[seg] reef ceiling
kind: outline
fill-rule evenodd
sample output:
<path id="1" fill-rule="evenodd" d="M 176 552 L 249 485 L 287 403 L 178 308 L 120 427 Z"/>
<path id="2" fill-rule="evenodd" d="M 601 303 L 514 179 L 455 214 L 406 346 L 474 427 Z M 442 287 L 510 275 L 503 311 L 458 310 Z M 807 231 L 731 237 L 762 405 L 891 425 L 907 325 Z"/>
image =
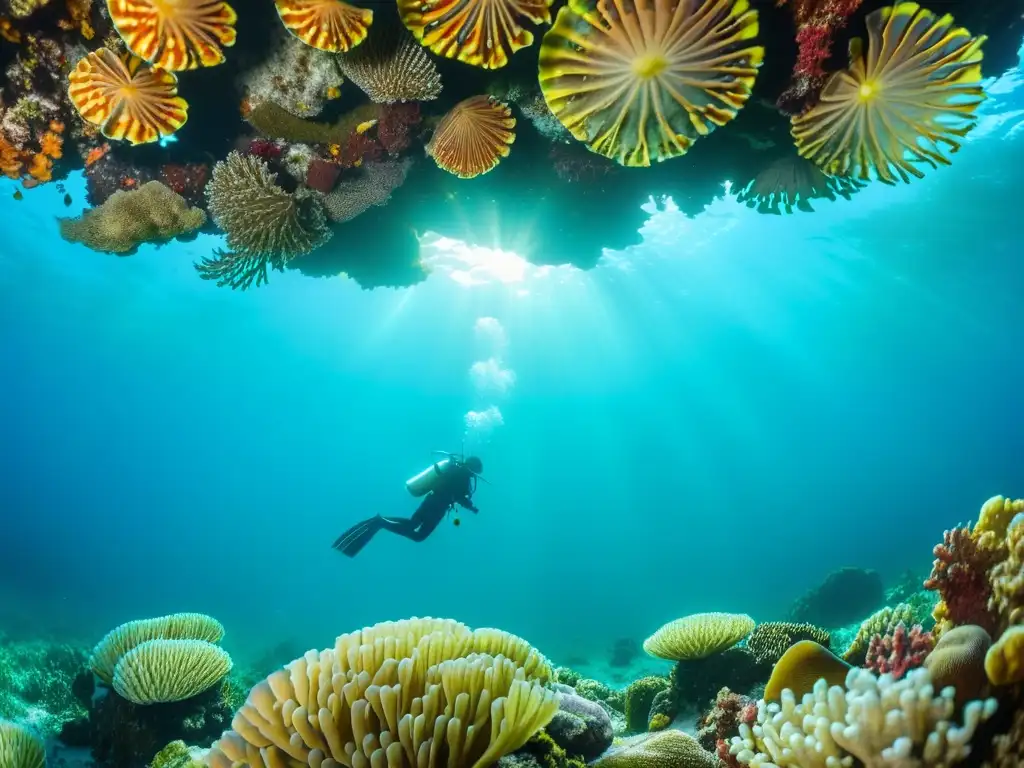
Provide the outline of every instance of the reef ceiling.
<path id="1" fill-rule="evenodd" d="M 974 110 L 983 99 L 980 80 L 1014 67 L 1024 30 L 1024 1 L 931 0 L 930 7 L 873 0 L 453 0 L 233 0 L 0 0 L 0 170 L 29 189 L 84 171 L 91 210 L 60 222 L 62 236 L 100 251 L 128 255 L 139 245 L 223 230 L 229 247 L 196 264 L 199 276 L 238 290 L 263 284 L 275 270 L 294 269 L 317 278 L 347 273 L 365 287 L 411 285 L 425 277 L 417 238 L 428 230 L 477 245 L 511 249 L 534 263 L 570 263 L 585 270 L 596 264 L 603 250 L 638 243 L 644 201 L 668 195 L 688 215 L 701 211 L 731 181 L 749 207 L 765 214 L 812 210 L 813 199 L 849 197 L 867 183 L 903 183 L 946 163 L 976 119 Z"/>

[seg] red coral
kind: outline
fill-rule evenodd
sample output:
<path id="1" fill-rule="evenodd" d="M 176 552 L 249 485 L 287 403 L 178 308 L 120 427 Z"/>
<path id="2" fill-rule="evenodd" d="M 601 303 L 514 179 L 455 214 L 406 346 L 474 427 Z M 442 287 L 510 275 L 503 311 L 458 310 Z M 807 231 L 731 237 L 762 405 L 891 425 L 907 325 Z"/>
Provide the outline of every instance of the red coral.
<path id="1" fill-rule="evenodd" d="M 933 635 L 929 632 L 924 632 L 921 625 L 915 624 L 908 633 L 905 623 L 900 622 L 890 634 L 883 635 L 875 634 L 869 642 L 865 666 L 879 674 L 888 673 L 895 679 L 901 679 L 907 670 L 921 666 L 934 646 Z"/>
<path id="2" fill-rule="evenodd" d="M 282 148 L 273 141 L 265 139 L 254 139 L 249 144 L 247 150 L 248 154 L 267 160 L 275 160 L 282 156 Z"/>
<path id="3" fill-rule="evenodd" d="M 757 712 L 756 702 L 749 697 L 734 692 L 724 686 L 718 693 L 712 709 L 698 720 L 697 738 L 705 749 L 717 751 L 721 754 L 719 745 L 723 742 L 727 745 L 730 737 L 735 734 L 740 723 L 752 724 L 756 720 Z"/>
<path id="4" fill-rule="evenodd" d="M 365 133 L 353 131 L 341 146 L 337 158 L 341 168 L 350 168 L 362 166 L 364 162 L 379 159 L 382 154 L 382 147 Z"/>
<path id="5" fill-rule="evenodd" d="M 831 56 L 832 43 L 836 32 L 844 27 L 851 16 L 861 5 L 862 0 L 790 0 L 798 29 L 796 37 L 799 52 L 790 87 L 778 98 L 777 105 L 786 114 L 793 115 L 801 113 L 815 104 L 826 77 L 824 65 Z"/>
<path id="6" fill-rule="evenodd" d="M 924 583 L 924 588 L 939 592 L 945 605 L 945 617 L 956 625 L 974 624 L 983 627 L 991 634 L 995 633 L 996 621 L 988 606 L 991 590 L 988 571 L 994 564 L 991 554 L 979 547 L 968 527 L 945 531 L 943 543 L 936 545 L 933 551 L 935 558 L 930 576 Z"/>
<path id="7" fill-rule="evenodd" d="M 314 158 L 308 168 L 306 182 L 307 186 L 324 194 L 329 194 L 334 188 L 342 169 L 338 163 L 332 162 L 319 158 Z"/>
<path id="8" fill-rule="evenodd" d="M 209 176 L 209 166 L 203 163 L 190 163 L 188 164 L 168 164 L 163 166 L 160 171 L 160 180 L 169 188 L 184 198 L 190 205 L 201 206 L 205 203 L 204 192 Z"/>
<path id="9" fill-rule="evenodd" d="M 410 133 L 412 127 L 418 125 L 421 121 L 420 107 L 418 102 L 408 102 L 383 105 L 380 110 L 377 131 L 378 140 L 385 151 L 392 156 L 398 155 L 410 145 L 411 139 Z"/>

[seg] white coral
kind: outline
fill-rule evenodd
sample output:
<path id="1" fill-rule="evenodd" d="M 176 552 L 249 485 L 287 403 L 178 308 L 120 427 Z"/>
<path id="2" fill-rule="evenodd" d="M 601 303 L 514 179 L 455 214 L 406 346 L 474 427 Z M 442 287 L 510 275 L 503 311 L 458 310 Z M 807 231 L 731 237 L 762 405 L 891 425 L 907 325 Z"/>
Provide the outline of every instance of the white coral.
<path id="1" fill-rule="evenodd" d="M 849 768 L 856 758 L 866 768 L 948 768 L 970 755 L 970 741 L 978 725 L 995 712 L 996 700 L 972 701 L 964 707 L 962 728 L 954 724 L 954 690 L 948 687 L 936 696 L 927 669 L 914 669 L 899 681 L 886 674 L 879 677 L 864 669 L 852 669 L 847 677 L 845 689 L 820 680 L 798 703 L 790 690 L 784 690 L 779 704 L 759 702 L 757 722 L 752 726 L 742 724 L 730 750 L 740 763 L 755 768 Z"/>

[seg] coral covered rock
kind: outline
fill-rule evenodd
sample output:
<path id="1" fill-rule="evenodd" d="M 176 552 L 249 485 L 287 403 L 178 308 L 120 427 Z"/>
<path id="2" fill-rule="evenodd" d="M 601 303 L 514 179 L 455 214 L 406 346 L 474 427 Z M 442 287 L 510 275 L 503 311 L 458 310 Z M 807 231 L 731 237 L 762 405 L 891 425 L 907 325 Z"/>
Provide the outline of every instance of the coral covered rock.
<path id="1" fill-rule="evenodd" d="M 613 738 L 612 722 L 606 711 L 600 705 L 571 692 L 561 691 L 559 709 L 546 727 L 546 731 L 556 743 L 568 753 L 582 758 L 587 761 L 595 759 L 611 745 Z"/>
<path id="2" fill-rule="evenodd" d="M 683 732 L 674 730 L 666 730 L 629 739 L 614 747 L 594 763 L 595 768 L 718 768 L 718 760 L 713 754 L 704 750 L 694 738 Z"/>
<path id="3" fill-rule="evenodd" d="M 628 730 L 634 731 L 644 731 L 648 729 L 650 710 L 655 697 L 659 693 L 669 688 L 671 682 L 666 677 L 648 676 L 635 681 L 627 687 L 625 695 L 625 711 Z"/>
<path id="4" fill-rule="evenodd" d="M 87 211 L 79 218 L 59 219 L 61 237 L 70 242 L 81 243 L 94 250 L 122 255 L 132 254 L 143 243 L 162 243 L 177 237 L 193 233 L 206 223 L 206 215 L 201 209 L 189 207 L 185 200 L 160 182 L 151 181 L 132 191 L 117 191 L 99 207 Z"/>

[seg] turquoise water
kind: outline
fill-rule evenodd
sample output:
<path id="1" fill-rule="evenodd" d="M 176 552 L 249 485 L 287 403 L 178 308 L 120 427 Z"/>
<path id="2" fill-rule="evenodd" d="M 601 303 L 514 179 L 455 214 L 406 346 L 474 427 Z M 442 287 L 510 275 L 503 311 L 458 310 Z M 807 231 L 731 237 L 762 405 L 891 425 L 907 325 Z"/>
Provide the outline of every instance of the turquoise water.
<path id="1" fill-rule="evenodd" d="M 875 567 L 891 582 L 908 569 L 927 574 L 932 544 L 995 493 L 1020 495 L 1024 449 L 1024 307 L 1018 203 L 1024 155 L 1024 89 L 1015 73 L 992 85 L 986 118 L 952 165 L 906 187 L 871 186 L 850 202 L 818 203 L 814 214 L 762 217 L 725 197 L 695 219 L 653 200 L 642 247 L 607 254 L 593 271 L 531 266 L 517 256 L 426 236 L 423 256 L 433 275 L 412 289 L 362 291 L 351 281 L 275 274 L 269 287 L 239 294 L 198 279 L 191 264 L 219 244 L 209 236 L 116 258 L 62 242 L 53 217 L 79 214 L 85 195 L 80 177 L 69 179 L 70 210 L 53 187 L 37 188 L 16 203 L 11 182 L 0 184 L 4 236 L 0 250 L 0 392 L 3 401 L 0 564 L 0 622 L 15 632 L 48 632 L 94 640 L 119 621 L 174 611 L 206 611 L 225 623 L 232 652 L 255 655 L 280 642 L 323 648 L 337 633 L 388 618 L 436 614 L 517 632 L 554 658 L 605 658 L 617 638 L 641 639 L 669 619 L 698 610 L 742 610 L 761 620 L 781 617 L 794 598 L 840 565 Z M 462 450 L 482 456 L 488 481 L 475 496 L 482 513 L 445 524 L 422 545 L 381 535 L 354 561 L 331 550 L 330 542 L 353 521 L 376 513 L 406 515 L 416 507 L 402 483 L 433 460 L 431 450 Z"/>

